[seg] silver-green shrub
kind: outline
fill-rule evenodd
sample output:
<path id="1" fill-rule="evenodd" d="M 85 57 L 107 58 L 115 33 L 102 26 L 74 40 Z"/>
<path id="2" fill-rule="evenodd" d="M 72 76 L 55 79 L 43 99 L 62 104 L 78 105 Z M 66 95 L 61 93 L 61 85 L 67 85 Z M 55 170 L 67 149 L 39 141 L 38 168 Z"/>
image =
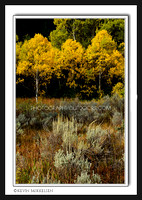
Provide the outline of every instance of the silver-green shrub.
<path id="1" fill-rule="evenodd" d="M 120 112 L 116 111 L 115 111 L 113 115 L 112 122 L 113 125 L 116 126 L 123 124 L 122 123 L 122 114 Z"/>
<path id="2" fill-rule="evenodd" d="M 89 171 L 91 166 L 91 162 L 90 164 L 86 158 L 86 160 L 77 153 L 73 153 L 73 152 L 65 154 L 63 150 L 59 149 L 58 152 L 56 152 L 54 160 L 55 160 L 54 165 L 57 169 L 62 170 L 66 168 L 68 169 L 71 168 L 77 169 L 75 170 L 78 172 L 85 171 L 83 170 Z"/>
<path id="3" fill-rule="evenodd" d="M 77 143 L 75 144 L 77 144 L 78 139 L 77 132 L 77 123 L 74 122 L 74 120 L 70 121 L 67 120 L 65 125 L 65 129 L 62 137 L 63 141 L 63 145 L 62 143 L 64 149 L 67 151 L 65 152 L 69 151 L 69 154 L 72 150 L 73 144 Z"/>
<path id="4" fill-rule="evenodd" d="M 97 184 L 101 184 L 102 183 L 100 175 L 96 173 L 95 175 L 93 170 L 93 173 L 91 179 L 91 183 Z"/>
<path id="5" fill-rule="evenodd" d="M 106 130 L 102 129 L 101 126 L 92 127 L 90 126 L 89 125 L 88 130 L 86 136 L 87 141 L 91 148 L 92 147 L 93 147 L 95 152 L 97 153 L 101 153 L 103 151 L 102 146 L 103 142 L 105 139 L 107 135 Z"/>
<path id="6" fill-rule="evenodd" d="M 26 121 L 26 117 L 24 113 L 23 115 L 22 113 L 18 115 L 17 120 L 18 121 L 22 124 L 26 123 L 27 119 Z"/>
<path id="7" fill-rule="evenodd" d="M 53 121 L 53 134 L 56 136 L 62 136 L 63 143 L 62 144 L 63 147 L 66 152 L 68 151 L 70 153 L 72 150 L 73 144 L 77 143 L 78 138 L 77 135 L 77 124 L 73 117 L 72 118 L 71 120 L 68 120 L 68 118 L 63 119 L 63 116 L 58 116 L 58 120 L 57 121 Z"/>
<path id="8" fill-rule="evenodd" d="M 87 150 L 88 148 L 87 144 L 82 140 L 80 141 L 79 142 L 77 146 L 77 148 L 78 152 L 82 152 Z"/>
<path id="9" fill-rule="evenodd" d="M 24 132 L 22 128 L 21 127 L 21 123 L 20 122 L 16 122 L 16 135 L 22 135 Z"/>
<path id="10" fill-rule="evenodd" d="M 101 184 L 102 183 L 100 175 L 96 174 L 94 174 L 94 170 L 92 176 L 91 176 L 86 172 L 88 171 L 83 171 L 82 170 L 81 175 L 78 175 L 77 180 L 74 181 L 75 184 Z"/>
<path id="11" fill-rule="evenodd" d="M 77 180 L 74 181 L 75 184 L 90 184 L 91 182 L 90 175 L 88 175 L 86 171 L 81 172 L 81 173 L 80 177 L 78 174 Z"/>
<path id="12" fill-rule="evenodd" d="M 63 116 L 59 115 L 57 121 L 53 120 L 53 125 L 52 123 L 53 127 L 53 133 L 55 136 L 59 136 L 63 134 L 65 126 L 64 124 L 66 123 L 63 121 Z"/>

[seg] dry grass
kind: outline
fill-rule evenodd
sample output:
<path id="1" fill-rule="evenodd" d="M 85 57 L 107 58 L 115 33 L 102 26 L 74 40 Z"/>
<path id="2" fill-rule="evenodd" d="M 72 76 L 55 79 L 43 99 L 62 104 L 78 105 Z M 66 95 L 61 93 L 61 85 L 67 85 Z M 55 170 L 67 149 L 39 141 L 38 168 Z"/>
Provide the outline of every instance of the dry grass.
<path id="1" fill-rule="evenodd" d="M 58 115 L 58 117 L 51 121 L 51 130 L 46 130 L 43 128 L 38 129 L 29 127 L 23 128 L 23 133 L 17 136 L 16 143 L 16 184 L 25 183 L 29 184 L 34 183 L 48 183 L 52 184 L 57 183 L 78 183 L 79 181 L 93 183 L 93 177 L 99 177 L 98 180 L 102 180 L 98 183 L 124 183 L 124 140 L 125 142 L 124 133 L 124 127 L 120 123 L 114 127 L 112 123 L 106 122 L 99 125 L 94 122 L 96 121 L 91 122 L 89 126 L 85 124 L 79 124 L 75 118 L 68 119 L 68 118 L 62 115 Z M 42 103 L 53 105 L 62 100 L 48 99 L 42 99 Z M 36 101 L 33 99 L 25 99 L 24 103 L 33 105 Z M 17 107 L 21 105 L 21 99 L 17 99 Z M 55 164 L 55 159 L 59 164 L 57 168 Z M 57 155 L 58 151 L 62 151 L 62 154 Z M 90 167 L 86 169 L 83 167 L 89 165 Z M 16 112 L 21 112 L 22 110 Z"/>

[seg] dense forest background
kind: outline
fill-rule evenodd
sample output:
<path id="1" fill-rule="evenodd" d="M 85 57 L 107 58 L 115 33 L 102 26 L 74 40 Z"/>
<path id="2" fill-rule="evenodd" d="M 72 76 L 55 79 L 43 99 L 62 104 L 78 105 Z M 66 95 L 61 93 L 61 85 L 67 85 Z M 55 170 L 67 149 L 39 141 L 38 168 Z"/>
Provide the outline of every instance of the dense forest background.
<path id="1" fill-rule="evenodd" d="M 44 97 L 57 98 L 65 97 L 72 98 L 77 97 L 81 99 L 86 99 L 99 98 L 106 95 L 111 95 L 117 92 L 120 96 L 124 96 L 124 51 L 125 47 L 124 34 L 124 27 L 125 23 L 124 19 L 91 19 L 86 19 L 16 19 L 16 76 L 17 80 L 16 93 L 17 97 L 33 97 L 36 95 Z"/>

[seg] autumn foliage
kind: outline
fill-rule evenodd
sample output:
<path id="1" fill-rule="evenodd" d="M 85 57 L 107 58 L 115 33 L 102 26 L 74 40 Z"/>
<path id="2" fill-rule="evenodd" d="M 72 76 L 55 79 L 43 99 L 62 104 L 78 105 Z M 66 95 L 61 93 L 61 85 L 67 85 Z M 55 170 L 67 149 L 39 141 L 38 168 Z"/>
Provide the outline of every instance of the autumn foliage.
<path id="1" fill-rule="evenodd" d="M 123 94 L 122 90 L 124 89 L 124 59 L 123 55 L 119 52 L 117 48 L 117 44 L 108 33 L 106 30 L 100 30 L 92 40 L 90 44 L 86 50 L 78 41 L 72 39 L 68 39 L 62 44 L 61 49 L 52 46 L 48 39 L 44 37 L 40 34 L 35 34 L 35 36 L 29 40 L 25 40 L 23 44 L 21 42 L 17 42 L 16 47 L 16 61 L 17 84 L 19 84 L 19 87 L 24 87 L 26 83 L 25 79 L 30 78 L 30 80 L 28 79 L 32 91 L 36 91 L 38 86 L 38 95 L 45 96 L 54 96 L 50 88 L 53 90 L 57 87 L 61 90 L 64 90 L 64 95 L 68 97 L 77 97 L 85 99 L 98 98 L 108 94 L 111 95 L 114 91 L 121 95 Z M 121 88 L 118 86 L 121 85 Z"/>

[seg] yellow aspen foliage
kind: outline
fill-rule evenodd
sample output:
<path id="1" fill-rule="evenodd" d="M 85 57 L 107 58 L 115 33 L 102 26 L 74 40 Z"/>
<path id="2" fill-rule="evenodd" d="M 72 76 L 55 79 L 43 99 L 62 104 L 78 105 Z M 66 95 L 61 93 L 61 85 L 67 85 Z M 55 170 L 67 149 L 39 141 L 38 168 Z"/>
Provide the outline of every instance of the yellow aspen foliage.
<path id="1" fill-rule="evenodd" d="M 109 33 L 105 30 L 101 30 L 103 31 L 98 32 L 94 38 L 92 39 L 91 44 L 92 45 L 89 45 L 87 50 L 87 54 L 90 54 L 90 58 L 92 58 L 93 54 L 95 57 L 95 55 L 98 51 L 99 53 L 103 51 L 106 51 L 108 53 L 112 53 L 113 50 L 116 49 L 116 44 L 114 40 L 112 40 L 112 36 L 108 34 Z"/>
<path id="2" fill-rule="evenodd" d="M 58 61 L 60 57 L 60 52 L 59 50 L 55 48 L 51 48 L 49 52 L 47 53 L 43 53 L 40 57 L 40 65 L 43 65 L 39 68 L 41 69 L 40 72 L 39 76 L 44 77 L 45 77 L 47 81 L 50 81 L 52 77 L 53 74 L 57 76 L 57 78 L 60 78 L 61 74 L 61 69 L 60 65 Z"/>
<path id="3" fill-rule="evenodd" d="M 36 85 L 36 97 L 40 92 L 41 94 L 45 93 L 44 89 L 46 88 L 46 93 L 47 91 L 47 85 L 52 84 L 56 81 L 61 89 L 62 85 L 65 85 L 77 94 L 81 96 L 96 97 L 100 98 L 104 95 L 109 93 L 110 94 L 116 90 L 120 84 L 116 85 L 119 81 L 122 87 L 124 80 L 124 49 L 125 45 L 124 43 L 120 44 L 118 48 L 116 43 L 108 33 L 106 30 L 100 30 L 92 40 L 91 43 L 86 50 L 84 49 L 80 43 L 75 40 L 71 39 L 67 39 L 62 45 L 60 50 L 53 47 L 46 37 L 44 37 L 40 34 L 35 34 L 35 36 L 29 40 L 25 40 L 23 44 L 19 42 L 16 43 L 16 65 L 17 83 L 23 83 L 26 77 L 31 77 L 35 79 Z M 60 19 L 54 19 L 55 23 L 59 25 L 63 25 Z M 41 87 L 42 93 L 40 90 L 40 85 L 45 86 L 46 87 Z M 122 47 L 122 52 L 117 50 Z M 66 19 L 64 22 L 66 23 Z"/>
<path id="4" fill-rule="evenodd" d="M 16 70 L 17 75 L 33 76 L 34 78 L 36 75 L 36 71 L 38 70 L 40 77 L 40 73 L 45 73 L 49 71 L 50 71 L 49 68 L 51 62 L 52 57 L 49 55 L 52 53 L 48 53 L 51 51 L 52 47 L 50 42 L 44 37 L 40 34 L 35 34 L 34 38 L 32 38 L 29 40 L 27 42 L 27 39 L 21 47 L 19 57 L 19 61 L 17 64 L 17 72 Z M 16 48 L 16 53 L 18 52 L 19 48 Z M 48 75 L 47 78 L 48 80 Z M 46 68 L 46 72 L 45 70 Z"/>
<path id="5" fill-rule="evenodd" d="M 109 71 L 109 76 L 111 80 L 113 77 L 114 76 L 123 81 L 124 81 L 124 76 L 125 74 L 124 69 L 125 71 L 124 64 L 124 58 L 120 52 L 116 50 L 114 51 L 113 52 L 111 56 L 111 67 Z"/>
<path id="6" fill-rule="evenodd" d="M 112 94 L 113 94 L 117 93 L 120 97 L 124 97 L 124 84 L 120 82 L 119 82 L 113 87 Z"/>
<path id="7" fill-rule="evenodd" d="M 24 82 L 24 79 L 22 79 L 18 78 L 16 82 L 16 84 Z"/>
<path id="8" fill-rule="evenodd" d="M 74 41 L 71 39 L 69 39 L 62 45 L 61 50 L 61 54 L 59 60 L 60 65 L 62 69 L 62 76 L 67 79 L 67 85 L 69 85 L 71 87 L 77 87 L 77 85 L 76 80 L 80 78 L 81 72 L 83 72 L 82 66 L 83 68 L 83 63 L 84 57 L 83 59 L 84 54 L 84 50 L 82 46 L 79 42 Z M 64 74 L 64 72 L 65 71 L 68 73 Z"/>
<path id="9" fill-rule="evenodd" d="M 18 63 L 20 58 L 20 54 L 22 43 L 23 42 L 17 42 L 16 45 L 16 65 Z"/>
<path id="10" fill-rule="evenodd" d="M 112 36 L 108 34 L 109 33 L 105 30 L 102 30 L 101 32 L 100 30 L 92 40 L 91 43 L 86 51 L 87 68 L 94 74 L 94 79 L 95 77 L 98 81 L 98 83 L 96 82 L 97 87 L 99 95 L 100 96 L 102 96 L 102 93 L 105 88 L 107 88 L 107 84 L 111 85 L 112 84 L 112 80 L 114 76 L 122 81 L 124 80 L 124 58 L 122 54 L 117 50 L 117 45 L 113 39 L 112 41 Z"/>
<path id="11" fill-rule="evenodd" d="M 26 40 L 21 47 L 19 55 L 19 62 L 17 62 L 17 68 L 16 73 L 18 76 L 18 78 L 29 77 L 33 77 L 35 81 L 35 84 L 36 102 L 38 102 L 38 95 L 40 92 L 40 85 L 45 85 L 50 82 L 53 72 L 54 74 L 54 69 L 56 65 L 59 52 L 59 50 L 53 49 L 51 44 L 48 40 L 48 39 L 44 37 L 40 34 L 35 34 L 34 38 L 32 38 L 28 41 Z M 18 84 L 21 81 L 17 81 Z"/>

